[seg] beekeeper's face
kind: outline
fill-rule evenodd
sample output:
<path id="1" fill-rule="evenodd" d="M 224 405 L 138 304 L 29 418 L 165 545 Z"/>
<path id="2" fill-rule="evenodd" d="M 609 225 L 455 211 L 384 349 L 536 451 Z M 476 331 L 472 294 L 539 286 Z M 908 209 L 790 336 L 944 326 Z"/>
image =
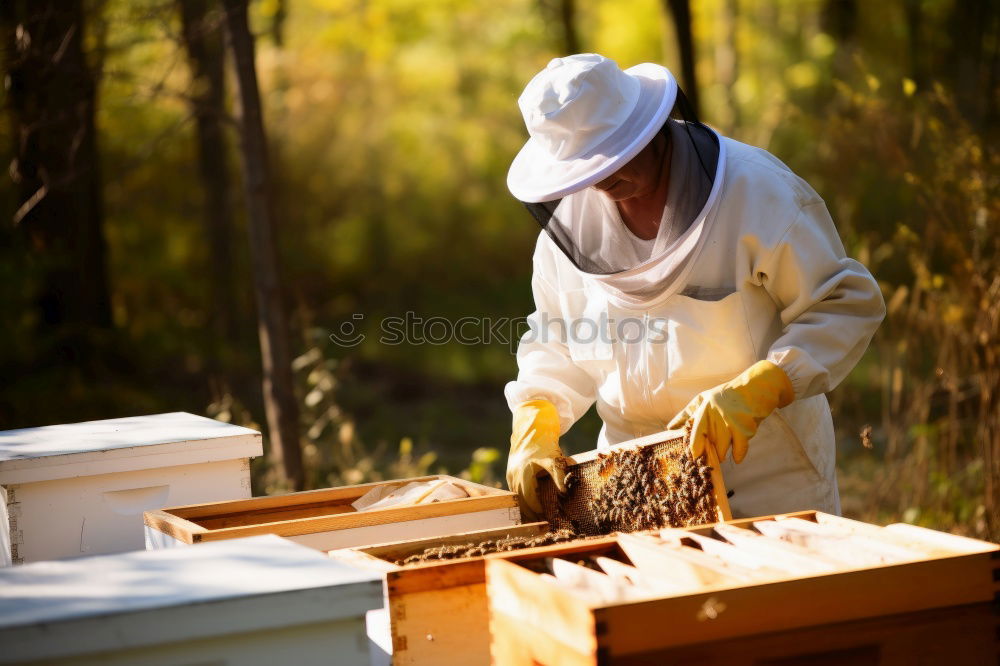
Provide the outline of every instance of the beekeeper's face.
<path id="1" fill-rule="evenodd" d="M 667 175 L 662 170 L 668 166 L 665 154 L 668 148 L 667 142 L 662 133 L 657 133 L 651 141 L 631 160 L 609 177 L 593 185 L 615 201 L 650 195 Z"/>

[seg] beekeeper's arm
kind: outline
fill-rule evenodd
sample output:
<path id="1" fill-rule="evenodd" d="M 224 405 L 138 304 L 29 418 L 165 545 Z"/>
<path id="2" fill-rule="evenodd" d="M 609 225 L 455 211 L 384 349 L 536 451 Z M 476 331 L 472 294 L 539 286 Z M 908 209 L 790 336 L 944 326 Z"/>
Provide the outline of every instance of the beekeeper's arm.
<path id="1" fill-rule="evenodd" d="M 768 292 L 778 307 L 783 332 L 760 361 L 731 381 L 701 393 L 669 424 L 671 428 L 692 421 L 691 452 L 697 458 L 710 443 L 721 460 L 732 445 L 734 462 L 741 462 L 760 423 L 776 408 L 831 390 L 845 377 L 861 357 L 886 311 L 879 287 L 865 267 L 847 256 L 824 203 L 818 198 L 799 209 L 793 222 L 770 248 L 766 247 L 752 267 L 752 278 Z"/>
<path id="2" fill-rule="evenodd" d="M 507 384 L 505 394 L 513 415 L 511 446 L 506 475 L 510 489 L 519 495 L 522 513 L 528 518 L 540 516 L 542 510 L 537 494 L 536 473 L 543 469 L 551 475 L 560 491 L 564 490 L 562 456 L 557 440 L 590 408 L 596 398 L 596 381 L 572 361 L 566 342 L 566 328 L 570 323 L 563 321 L 557 291 L 542 274 L 536 250 L 532 288 L 536 309 L 528 318 L 529 329 L 521 339 L 517 354 L 519 371 L 517 380 Z"/>
<path id="3" fill-rule="evenodd" d="M 847 256 L 825 204 L 820 199 L 800 209 L 796 220 L 756 268 L 755 274 L 778 306 L 783 332 L 771 347 L 766 358 L 782 369 L 790 381 L 796 400 L 830 391 L 840 383 L 861 358 L 885 313 L 885 306 L 878 283 L 863 265 Z"/>

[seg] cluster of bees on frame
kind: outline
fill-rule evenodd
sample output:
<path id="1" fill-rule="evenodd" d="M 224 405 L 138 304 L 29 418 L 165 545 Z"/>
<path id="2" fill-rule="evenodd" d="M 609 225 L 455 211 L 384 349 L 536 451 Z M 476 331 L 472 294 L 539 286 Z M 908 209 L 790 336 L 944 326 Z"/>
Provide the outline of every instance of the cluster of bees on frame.
<path id="1" fill-rule="evenodd" d="M 554 529 L 538 536 L 508 536 L 476 542 L 436 546 L 393 561 L 402 566 L 477 556 L 554 544 L 590 536 L 710 523 L 715 522 L 717 508 L 711 476 L 712 468 L 706 464 L 704 458 L 692 459 L 685 443 L 665 450 L 656 445 L 599 454 L 595 461 L 569 468 L 565 477 L 567 493 L 555 501 L 555 515 L 546 516 Z M 569 505 L 576 506 L 578 511 L 584 504 L 592 520 L 582 520 Z M 596 465 L 596 475 L 590 469 L 584 474 L 583 465 Z"/>
<path id="2" fill-rule="evenodd" d="M 496 552 L 503 552 L 527 548 L 545 546 L 572 540 L 580 537 L 574 531 L 567 529 L 561 529 L 534 536 L 508 536 L 479 542 L 431 547 L 407 557 L 395 560 L 395 564 L 403 566 L 436 561 L 481 556 Z"/>
<path id="3" fill-rule="evenodd" d="M 686 446 L 677 447 L 660 456 L 655 453 L 653 445 L 635 450 L 621 450 L 597 456 L 598 472 L 602 482 L 594 497 L 593 514 L 600 533 L 628 532 L 669 527 L 677 527 L 714 522 L 716 507 L 711 478 L 712 468 L 700 460 L 691 459 Z"/>

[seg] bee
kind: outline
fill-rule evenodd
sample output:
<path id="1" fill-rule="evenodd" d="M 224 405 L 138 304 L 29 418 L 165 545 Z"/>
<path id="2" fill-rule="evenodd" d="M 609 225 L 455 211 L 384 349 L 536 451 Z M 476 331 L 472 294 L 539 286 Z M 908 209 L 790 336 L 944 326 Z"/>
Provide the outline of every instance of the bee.
<path id="1" fill-rule="evenodd" d="M 597 462 L 602 481 L 595 490 L 587 519 L 593 521 L 589 528 L 581 531 L 608 533 L 614 530 L 631 530 L 670 526 L 679 526 L 710 519 L 714 500 L 711 495 L 710 468 L 702 462 L 691 459 L 684 446 L 660 447 L 654 445 L 634 451 L 614 451 L 608 454 L 599 454 Z M 565 520 L 579 530 L 578 521 L 574 518 Z"/>
<path id="2" fill-rule="evenodd" d="M 655 485 L 654 481 L 647 475 L 641 479 L 641 490 L 643 495 L 647 496 L 651 495 L 654 491 Z"/>

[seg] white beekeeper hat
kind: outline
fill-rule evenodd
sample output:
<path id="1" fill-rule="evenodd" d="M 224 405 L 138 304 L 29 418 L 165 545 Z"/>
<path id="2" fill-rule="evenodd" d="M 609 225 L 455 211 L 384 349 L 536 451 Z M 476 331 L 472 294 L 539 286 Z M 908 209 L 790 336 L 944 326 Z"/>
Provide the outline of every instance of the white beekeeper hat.
<path id="1" fill-rule="evenodd" d="M 675 103 L 678 88 L 674 77 L 665 67 L 651 63 L 640 64 L 623 71 L 614 61 L 597 54 L 578 54 L 553 60 L 529 82 L 518 100 L 530 137 L 513 161 L 508 174 L 508 188 L 517 199 L 531 203 L 551 201 L 583 189 L 608 177 L 639 153 L 665 123 Z"/>

